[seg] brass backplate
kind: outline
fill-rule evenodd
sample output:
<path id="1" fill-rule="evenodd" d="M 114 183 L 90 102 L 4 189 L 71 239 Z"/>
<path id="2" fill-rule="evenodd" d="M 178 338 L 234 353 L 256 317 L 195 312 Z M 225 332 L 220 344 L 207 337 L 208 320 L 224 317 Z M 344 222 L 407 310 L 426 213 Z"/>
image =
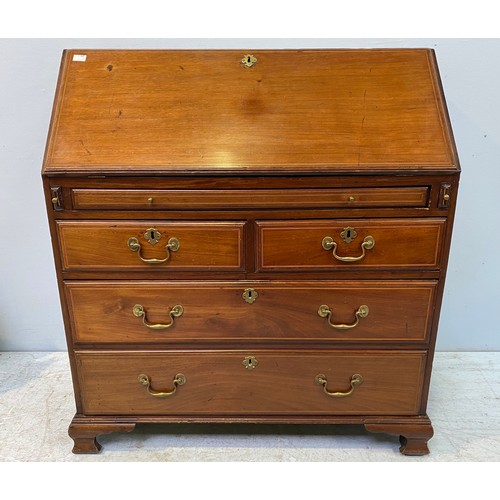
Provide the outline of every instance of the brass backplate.
<path id="1" fill-rule="evenodd" d="M 258 297 L 258 294 L 256 290 L 252 288 L 249 288 L 245 289 L 242 295 L 243 299 L 249 304 L 253 304 Z"/>
<path id="2" fill-rule="evenodd" d="M 451 184 L 447 183 L 442 183 L 440 189 L 439 197 L 438 202 L 438 208 L 449 208 L 451 203 L 450 201 L 451 197 Z"/>
<path id="3" fill-rule="evenodd" d="M 61 186 L 54 186 L 50 188 L 51 190 L 51 201 L 53 205 L 54 210 L 59 211 L 64 210 L 64 206 L 62 188 Z"/>
<path id="4" fill-rule="evenodd" d="M 148 228 L 144 234 L 145 239 L 152 245 L 153 245 L 157 244 L 161 237 L 161 235 L 159 231 L 155 228 Z"/>
<path id="5" fill-rule="evenodd" d="M 242 363 L 246 369 L 251 370 L 255 369 L 258 364 L 258 360 L 253 356 L 248 356 L 246 357 L 245 357 Z"/>
<path id="6" fill-rule="evenodd" d="M 351 227 L 345 227 L 341 233 L 340 232 L 341 239 L 347 243 L 349 243 L 355 239 L 357 235 L 357 232 Z"/>
<path id="7" fill-rule="evenodd" d="M 256 64 L 257 60 L 254 56 L 250 54 L 245 54 L 247 55 L 244 55 L 240 62 L 241 62 L 242 66 L 247 67 L 245 68 L 250 68 L 254 66 Z"/>

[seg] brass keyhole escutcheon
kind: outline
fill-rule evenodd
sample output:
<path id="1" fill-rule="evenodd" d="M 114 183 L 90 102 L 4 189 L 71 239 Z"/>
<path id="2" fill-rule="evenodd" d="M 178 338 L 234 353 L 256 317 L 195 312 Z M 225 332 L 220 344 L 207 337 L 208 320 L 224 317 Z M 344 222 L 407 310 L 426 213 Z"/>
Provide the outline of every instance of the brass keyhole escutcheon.
<path id="1" fill-rule="evenodd" d="M 256 64 L 257 60 L 254 56 L 250 54 L 245 54 L 247 55 L 244 55 L 240 62 L 241 62 L 242 66 L 247 67 L 245 68 L 250 68 L 254 66 Z"/>
<path id="2" fill-rule="evenodd" d="M 341 239 L 347 243 L 349 243 L 355 239 L 357 235 L 357 232 L 351 227 L 345 227 L 341 233 L 340 232 Z"/>
<path id="3" fill-rule="evenodd" d="M 242 363 L 246 369 L 251 370 L 255 369 L 258 364 L 258 360 L 253 356 L 248 356 L 246 357 L 245 357 Z"/>
<path id="4" fill-rule="evenodd" d="M 242 296 L 246 303 L 253 304 L 258 297 L 258 295 L 259 295 L 255 289 L 251 288 L 246 288 L 248 289 L 245 289 L 242 295 Z"/>
<path id="5" fill-rule="evenodd" d="M 153 245 L 157 244 L 161 237 L 161 235 L 159 231 L 155 228 L 148 228 L 144 234 L 145 239 L 152 245 Z"/>

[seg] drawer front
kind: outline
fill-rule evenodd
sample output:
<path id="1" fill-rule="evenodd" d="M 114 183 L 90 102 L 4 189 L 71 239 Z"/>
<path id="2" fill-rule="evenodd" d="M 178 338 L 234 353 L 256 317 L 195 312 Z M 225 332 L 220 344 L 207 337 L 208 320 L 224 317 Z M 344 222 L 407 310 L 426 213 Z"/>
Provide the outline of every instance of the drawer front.
<path id="1" fill-rule="evenodd" d="M 359 220 L 266 221 L 257 221 L 257 245 L 258 249 L 257 266 L 259 270 L 307 270 L 355 268 L 369 269 L 408 268 L 438 268 L 440 260 L 440 248 L 444 233 L 445 219 L 363 219 Z"/>
<path id="2" fill-rule="evenodd" d="M 182 222 L 160 223 L 156 221 L 130 221 L 126 222 L 114 221 L 58 221 L 57 228 L 64 270 L 108 270 L 112 271 L 153 269 L 157 271 L 180 270 L 215 270 L 240 271 L 244 269 L 244 222 Z"/>
<path id="3" fill-rule="evenodd" d="M 251 208 L 340 208 L 401 207 L 423 207 L 427 205 L 429 188 L 425 186 L 414 187 L 310 189 L 237 189 L 231 190 L 215 189 L 211 190 L 199 189 L 184 190 L 180 189 L 161 190 L 127 189 L 72 189 L 73 207 L 80 210 L 104 209 L 109 210 L 119 209 L 162 210 L 209 209 L 213 210 Z"/>
<path id="4" fill-rule="evenodd" d="M 256 415 L 285 414 L 318 415 L 357 415 L 418 414 L 426 354 L 420 351 L 391 353 L 386 351 L 302 353 L 298 352 L 243 351 L 221 352 L 198 351 L 194 352 L 145 352 L 121 353 L 109 352 L 79 352 L 76 356 L 84 410 L 86 415 L 114 415 L 118 414 L 137 415 Z"/>
<path id="5" fill-rule="evenodd" d="M 153 343 L 192 340 L 227 341 L 233 339 L 258 341 L 291 340 L 349 342 L 355 341 L 410 342 L 427 340 L 431 322 L 436 283 L 432 281 L 301 282 L 268 283 L 250 282 L 233 283 L 213 282 L 94 282 L 65 282 L 75 342 L 102 343 Z"/>

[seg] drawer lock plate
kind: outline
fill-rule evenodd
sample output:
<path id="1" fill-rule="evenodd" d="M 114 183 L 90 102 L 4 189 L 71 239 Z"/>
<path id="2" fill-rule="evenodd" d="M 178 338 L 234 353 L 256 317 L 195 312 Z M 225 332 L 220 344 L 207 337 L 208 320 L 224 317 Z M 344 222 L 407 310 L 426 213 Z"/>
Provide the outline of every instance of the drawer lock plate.
<path id="1" fill-rule="evenodd" d="M 257 291 L 252 288 L 249 288 L 245 289 L 242 295 L 242 296 L 246 303 L 253 304 L 258 297 L 258 295 Z"/>
<path id="2" fill-rule="evenodd" d="M 257 58 L 250 54 L 245 54 L 247 55 L 244 55 L 240 62 L 242 66 L 246 68 L 250 68 L 254 66 L 257 62 Z"/>
<path id="3" fill-rule="evenodd" d="M 258 360 L 254 357 L 252 356 L 248 356 L 246 357 L 245 357 L 242 363 L 246 369 L 251 370 L 255 369 L 256 368 L 258 364 Z"/>
<path id="4" fill-rule="evenodd" d="M 159 231 L 155 228 L 148 228 L 144 234 L 145 239 L 152 245 L 156 245 L 160 239 L 161 235 Z"/>
<path id="5" fill-rule="evenodd" d="M 357 232 L 351 227 L 347 227 L 343 229 L 343 230 L 340 234 L 342 240 L 348 243 L 352 242 L 356 237 L 357 236 Z"/>

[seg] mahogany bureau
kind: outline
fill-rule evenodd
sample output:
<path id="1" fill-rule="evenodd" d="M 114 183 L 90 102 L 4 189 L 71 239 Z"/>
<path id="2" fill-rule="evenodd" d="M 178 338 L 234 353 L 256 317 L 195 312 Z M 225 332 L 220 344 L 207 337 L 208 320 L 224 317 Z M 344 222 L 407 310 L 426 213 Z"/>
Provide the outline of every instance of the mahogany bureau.
<path id="1" fill-rule="evenodd" d="M 434 434 L 426 410 L 460 171 L 434 53 L 426 49 L 371 50 L 141 51 L 121 50 L 67 50 L 63 56 L 43 167 L 43 179 L 76 401 L 76 413 L 69 427 L 75 453 L 99 452 L 98 434 L 131 431 L 137 423 L 201 422 L 242 423 L 362 424 L 367 430 L 400 436 L 402 454 L 428 454 L 427 442 Z"/>

